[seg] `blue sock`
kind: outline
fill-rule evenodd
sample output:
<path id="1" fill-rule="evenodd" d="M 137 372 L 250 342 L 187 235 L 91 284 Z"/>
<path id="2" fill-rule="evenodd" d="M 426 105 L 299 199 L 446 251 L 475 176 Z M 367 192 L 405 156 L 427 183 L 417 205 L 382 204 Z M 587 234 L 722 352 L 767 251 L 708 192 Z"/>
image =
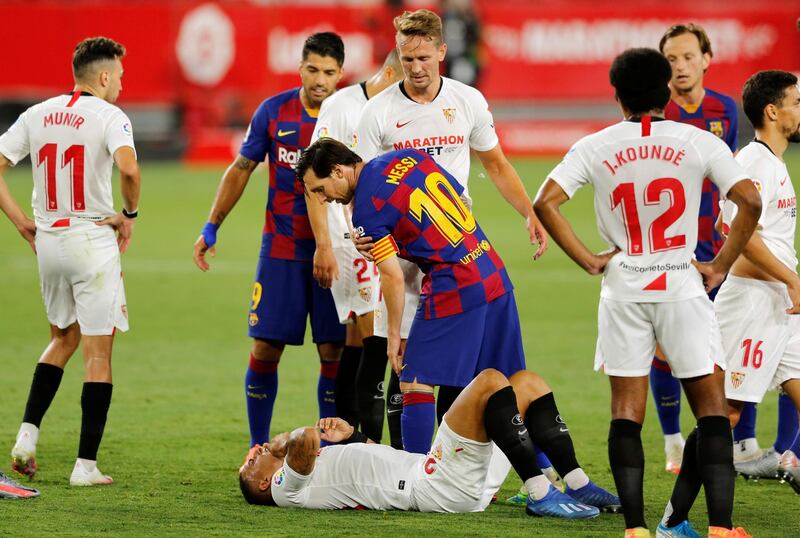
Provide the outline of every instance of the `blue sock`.
<path id="1" fill-rule="evenodd" d="M 549 467 L 553 467 L 553 466 L 546 454 L 537 446 L 539 445 L 533 445 L 536 453 L 536 457 L 537 465 L 540 469 L 544 469 Z"/>
<path id="2" fill-rule="evenodd" d="M 251 440 L 251 446 L 258 444 L 263 444 L 269 441 L 269 434 L 274 405 L 278 389 L 278 362 L 271 362 L 257 361 L 251 353 L 248 367 L 245 377 L 245 391 L 248 417 Z"/>
<path id="3" fill-rule="evenodd" d="M 333 361 L 321 360 L 320 365 L 320 372 L 317 389 L 318 396 L 319 418 L 336 417 L 335 382 L 339 366 L 339 360 Z M 352 426 L 357 427 L 357 425 Z"/>
<path id="4" fill-rule="evenodd" d="M 777 436 L 774 445 L 775 450 L 780 454 L 789 449 L 798 454 L 798 427 L 798 412 L 793 402 L 789 396 L 785 394 L 780 394 L 778 402 L 778 413 Z"/>
<path id="5" fill-rule="evenodd" d="M 650 374 L 650 383 L 655 405 L 664 435 L 680 433 L 680 417 L 681 385 L 679 380 L 673 376 L 666 362 L 654 357 L 653 363 Z"/>
<path id="6" fill-rule="evenodd" d="M 756 437 L 755 429 L 757 413 L 757 405 L 751 402 L 745 402 L 743 406 L 738 424 L 733 430 L 733 438 L 735 442 Z"/>
<path id="7" fill-rule="evenodd" d="M 411 392 L 403 394 L 403 409 L 401 417 L 401 425 L 403 445 L 404 450 L 414 453 L 425 454 L 430 450 L 436 415 L 434 395 L 430 393 Z"/>

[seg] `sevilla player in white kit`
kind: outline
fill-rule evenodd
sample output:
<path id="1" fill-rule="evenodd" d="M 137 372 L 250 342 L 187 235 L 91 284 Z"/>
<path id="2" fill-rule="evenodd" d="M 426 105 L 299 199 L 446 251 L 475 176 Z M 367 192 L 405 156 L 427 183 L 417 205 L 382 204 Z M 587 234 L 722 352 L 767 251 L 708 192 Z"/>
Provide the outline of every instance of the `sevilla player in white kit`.
<path id="1" fill-rule="evenodd" d="M 528 498 L 527 511 L 530 515 L 580 519 L 596 517 L 600 510 L 591 504 L 598 499 L 578 501 L 553 488 L 536 467 L 532 440 L 536 442 L 549 436 L 563 438 L 565 450 L 573 450 L 568 431 L 560 417 L 543 409 L 541 403 L 549 400 L 554 403 L 553 394 L 543 380 L 533 372 L 519 371 L 507 379 L 498 370 L 488 369 L 481 372 L 456 399 L 444 419 L 428 454 L 416 454 L 373 443 L 340 418 L 321 419 L 315 428 L 303 428 L 276 436 L 265 446 L 256 445 L 247 455 L 239 473 L 241 493 L 249 503 L 319 509 L 365 508 L 380 510 L 402 510 L 428 512 L 472 512 L 484 510 L 491 500 L 484 492 L 493 441 L 511 460 L 515 470 L 532 491 L 542 487 L 548 493 L 539 500 Z M 320 438 L 341 445 L 319 448 Z M 581 469 L 577 469 L 587 483 L 592 484 Z"/>
<path id="2" fill-rule="evenodd" d="M 800 410 L 800 317 L 800 281 L 796 269 L 798 260 L 795 249 L 796 195 L 783 156 L 790 143 L 800 142 L 800 93 L 795 75 L 784 71 L 762 71 L 752 76 L 745 84 L 743 94 L 744 109 L 755 130 L 755 139 L 737 153 L 736 159 L 750 175 L 761 197 L 763 208 L 757 232 L 753 234 L 743 253 L 734 264 L 717 297 L 715 308 L 720 327 L 727 365 L 725 383 L 726 395 L 731 405 L 732 423 L 737 423 L 744 402 L 760 402 L 767 390 L 780 387 L 791 397 L 796 407 Z M 800 470 L 797 463 L 797 454 L 787 449 L 782 456 L 771 447 L 762 458 L 771 464 L 771 474 L 783 473 L 791 485 L 800 493 Z M 728 226 L 735 213 L 736 206 L 727 200 L 723 205 L 723 228 Z"/>
<path id="3" fill-rule="evenodd" d="M 345 206 L 321 204 L 308 197 L 306 203 L 312 228 L 316 241 L 314 260 L 314 275 L 322 287 L 330 287 L 340 322 L 347 325 L 347 333 L 335 385 L 335 397 L 338 415 L 358 428 L 371 439 L 380 442 L 383 430 L 384 398 L 383 384 L 387 360 L 385 349 L 381 352 L 380 339 L 373 337 L 373 315 L 380 293 L 379 274 L 373 262 L 365 258 L 354 246 L 350 208 Z M 357 140 L 356 130 L 362 111 L 368 100 L 402 78 L 402 71 L 396 51 L 392 50 L 387 56 L 382 67 L 367 81 L 341 89 L 323 102 L 311 141 L 326 137 L 332 138 L 354 148 Z"/>
<path id="4" fill-rule="evenodd" d="M 112 391 L 111 354 L 114 331 L 129 329 L 119 253 L 127 250 L 139 201 L 140 179 L 129 118 L 114 104 L 121 90 L 123 46 L 107 38 L 96 37 L 77 44 L 73 57 L 74 91 L 30 107 L 0 139 L 0 173 L 31 154 L 34 184 L 33 207 L 35 224 L 26 217 L 9 194 L 0 174 L 0 206 L 32 245 L 38 257 L 42 293 L 51 330 L 51 341 L 37 364 L 22 424 L 12 454 L 12 467 L 19 472 L 31 476 L 36 472 L 36 447 L 41 422 L 58 388 L 66 364 L 83 339 L 85 378 L 81 400 L 82 420 L 78 457 L 70 479 L 71 486 L 111 484 L 111 478 L 101 473 L 96 465 L 97 453 L 103 434 Z M 111 179 L 113 163 L 118 165 L 124 209 L 118 214 L 113 207 Z"/>
<path id="5" fill-rule="evenodd" d="M 699 425 L 687 440 L 682 467 L 664 526 L 688 525 L 688 510 L 695 498 L 686 494 L 687 483 L 704 485 L 709 507 L 709 534 L 730 536 L 734 481 L 732 442 L 723 389 L 723 361 L 713 306 L 704 291 L 718 285 L 754 230 L 760 209 L 759 195 L 724 143 L 715 136 L 697 128 L 663 119 L 663 110 L 669 99 L 670 66 L 666 59 L 653 49 L 631 49 L 616 57 L 609 75 L 626 120 L 578 141 L 551 174 L 536 198 L 535 210 L 551 235 L 573 260 L 591 274 L 603 274 L 598 319 L 598 336 L 595 366 L 610 377 L 612 393 L 612 418 L 609 436 L 609 460 L 622 503 L 628 536 L 649 536 L 644 518 L 643 480 L 644 464 L 641 430 L 646 404 L 649 371 L 656 342 L 660 343 L 675 376 L 680 378 Z M 713 261 L 699 264 L 693 257 L 698 231 L 697 219 L 704 176 L 710 178 L 740 210 L 725 245 Z M 589 252 L 558 209 L 585 184 L 593 185 L 598 228 L 611 250 L 598 255 Z"/>
<path id="6" fill-rule="evenodd" d="M 467 189 L 470 160 L 470 150 L 474 150 L 501 195 L 525 219 L 531 243 L 539 243 L 535 258 L 543 254 L 547 246 L 546 234 L 534 213 L 528 196 L 518 175 L 505 156 L 499 143 L 487 102 L 479 90 L 439 75 L 439 65 L 444 59 L 447 47 L 443 40 L 441 19 L 433 12 L 422 9 L 412 12 L 405 12 L 394 19 L 397 47 L 404 73 L 404 80 L 371 99 L 364 108 L 357 132 L 357 144 L 354 149 L 365 162 L 388 151 L 406 148 L 414 148 L 428 153 L 464 186 L 467 205 L 471 205 Z M 397 417 L 400 401 L 405 400 L 402 410 L 402 432 L 404 447 L 413 451 L 427 450 L 432 436 L 435 417 L 441 418 L 461 389 L 457 387 L 440 388 L 438 410 L 435 406 L 432 386 L 416 383 L 401 384 L 393 373 L 387 394 L 390 429 Z M 419 299 L 421 275 L 416 265 L 406 262 L 403 265 L 406 284 L 405 304 L 400 331 L 400 338 L 407 339 Z M 375 313 L 375 335 L 383 337 L 388 335 L 388 316 L 382 306 Z M 401 400 L 397 392 L 398 385 L 403 394 L 415 392 L 414 398 Z M 415 405 L 412 420 L 407 408 Z"/>

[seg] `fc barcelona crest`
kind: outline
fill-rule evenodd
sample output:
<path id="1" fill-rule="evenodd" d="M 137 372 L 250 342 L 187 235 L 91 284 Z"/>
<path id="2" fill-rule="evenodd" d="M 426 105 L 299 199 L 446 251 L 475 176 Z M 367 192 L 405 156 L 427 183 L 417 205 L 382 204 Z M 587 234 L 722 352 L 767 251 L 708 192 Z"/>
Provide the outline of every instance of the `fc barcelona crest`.
<path id="1" fill-rule="evenodd" d="M 742 384 L 745 378 L 745 374 L 740 372 L 731 372 L 731 383 L 734 389 L 738 389 Z"/>
<path id="2" fill-rule="evenodd" d="M 723 122 L 720 120 L 713 120 L 708 122 L 708 131 L 720 138 L 723 138 L 724 134 Z"/>
<path id="3" fill-rule="evenodd" d="M 451 124 L 453 124 L 454 120 L 455 120 L 456 110 L 455 108 L 444 108 L 442 109 L 445 119 Z"/>

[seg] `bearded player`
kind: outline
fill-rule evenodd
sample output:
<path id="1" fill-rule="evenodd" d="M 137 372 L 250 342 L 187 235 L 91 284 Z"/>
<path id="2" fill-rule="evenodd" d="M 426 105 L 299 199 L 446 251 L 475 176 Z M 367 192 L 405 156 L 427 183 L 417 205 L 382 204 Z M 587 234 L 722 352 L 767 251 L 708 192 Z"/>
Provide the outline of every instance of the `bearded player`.
<path id="1" fill-rule="evenodd" d="M 312 260 L 315 248 L 314 238 L 308 218 L 302 186 L 296 181 L 293 170 L 301 152 L 309 143 L 322 101 L 333 93 L 342 75 L 344 47 L 340 37 L 334 33 L 322 32 L 310 36 L 304 43 L 299 70 L 302 85 L 266 99 L 255 112 L 237 158 L 224 174 L 215 198 L 208 220 L 194 246 L 194 261 L 201 270 L 207 271 L 206 251 L 214 256 L 218 229 L 237 202 L 257 165 L 266 159 L 269 164 L 269 182 L 265 224 L 248 320 L 249 336 L 254 340 L 245 377 L 245 393 L 252 446 L 267 441 L 278 388 L 278 365 L 286 345 L 299 345 L 303 343 L 307 320 L 310 315 L 313 340 L 316 344 L 320 362 L 318 397 L 320 417 L 329 416 L 335 413 L 334 385 L 344 338 L 344 329 L 338 322 L 331 293 L 317 284 L 312 275 Z"/>
<path id="2" fill-rule="evenodd" d="M 373 315 L 380 293 L 378 271 L 374 264 L 357 251 L 352 240 L 352 225 L 349 206 L 329 207 L 323 204 L 311 203 L 307 200 L 309 219 L 315 236 L 314 275 L 322 287 L 330 287 L 340 322 L 346 325 L 347 335 L 336 379 L 335 395 L 337 415 L 356 427 L 371 439 L 379 443 L 383 433 L 384 399 L 383 385 L 387 360 L 384 346 L 380 346 L 380 338 L 373 336 Z M 341 89 L 323 102 L 312 140 L 327 137 L 340 141 L 351 147 L 357 145 L 356 130 L 362 109 L 368 100 L 402 78 L 402 70 L 396 50 L 393 49 L 387 56 L 382 67 L 366 81 Z M 399 431 L 391 428 L 392 445 L 402 444 Z"/>

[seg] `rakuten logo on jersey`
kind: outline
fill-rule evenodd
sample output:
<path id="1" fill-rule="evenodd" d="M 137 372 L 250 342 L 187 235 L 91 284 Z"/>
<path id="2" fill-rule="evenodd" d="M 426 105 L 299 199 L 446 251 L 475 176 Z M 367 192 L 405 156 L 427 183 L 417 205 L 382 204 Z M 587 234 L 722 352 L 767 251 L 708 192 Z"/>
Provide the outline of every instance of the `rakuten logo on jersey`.
<path id="1" fill-rule="evenodd" d="M 279 145 L 277 149 L 277 163 L 287 165 L 294 170 L 298 162 L 301 154 L 301 149 L 289 149 L 283 146 Z"/>
<path id="2" fill-rule="evenodd" d="M 466 138 L 462 135 L 444 135 L 442 136 L 433 136 L 421 138 L 406 139 L 393 144 L 395 150 L 408 149 L 417 149 L 427 153 L 432 156 L 436 156 L 456 150 L 459 146 L 463 146 Z"/>

